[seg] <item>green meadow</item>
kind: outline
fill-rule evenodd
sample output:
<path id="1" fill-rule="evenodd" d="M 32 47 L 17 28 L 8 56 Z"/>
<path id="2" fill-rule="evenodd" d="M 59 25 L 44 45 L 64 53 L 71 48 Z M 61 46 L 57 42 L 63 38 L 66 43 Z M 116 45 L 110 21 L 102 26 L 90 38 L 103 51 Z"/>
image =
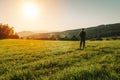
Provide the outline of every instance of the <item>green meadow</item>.
<path id="1" fill-rule="evenodd" d="M 86 46 L 84 50 L 80 50 L 79 47 L 79 41 L 59 41 L 39 40 L 24 40 L 7 39 L 3 40 L 0 40 L 0 80 L 120 80 L 120 40 L 108 41 L 88 41 L 86 42 Z"/>

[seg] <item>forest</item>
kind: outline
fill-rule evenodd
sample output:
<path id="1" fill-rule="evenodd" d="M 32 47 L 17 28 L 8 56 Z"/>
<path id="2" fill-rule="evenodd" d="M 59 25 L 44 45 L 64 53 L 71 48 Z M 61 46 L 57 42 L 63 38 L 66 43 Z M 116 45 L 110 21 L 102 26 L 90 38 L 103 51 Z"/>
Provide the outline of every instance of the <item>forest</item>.
<path id="1" fill-rule="evenodd" d="M 89 40 L 102 40 L 103 38 L 110 39 L 115 39 L 113 40 L 118 39 L 120 39 L 119 35 L 120 37 L 120 23 L 116 23 L 114 24 L 100 25 L 98 26 L 85 28 L 85 30 L 87 34 L 86 39 Z M 46 40 L 78 40 L 80 39 L 79 34 L 82 28 L 78 29 L 72 30 L 68 30 L 60 32 L 56 32 L 42 33 L 34 33 L 30 35 L 26 36 L 24 36 L 24 38 L 31 39 Z"/>

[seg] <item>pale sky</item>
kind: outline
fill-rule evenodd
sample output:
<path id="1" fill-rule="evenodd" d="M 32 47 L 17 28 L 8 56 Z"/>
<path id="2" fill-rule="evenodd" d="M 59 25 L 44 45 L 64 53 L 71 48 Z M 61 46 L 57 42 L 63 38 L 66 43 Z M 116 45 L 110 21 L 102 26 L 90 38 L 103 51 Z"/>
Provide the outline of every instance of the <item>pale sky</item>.
<path id="1" fill-rule="evenodd" d="M 14 27 L 15 29 L 15 31 L 37 31 L 62 31 L 66 30 L 82 28 L 100 25 L 102 24 L 106 24 L 119 23 L 120 21 L 120 0 L 0 0 L 0 23 L 7 24 Z M 26 10 L 27 9 L 23 6 L 27 4 L 27 3 L 31 3 L 33 4 L 35 8 L 34 9 L 30 9 L 30 11 Z M 32 17 L 32 18 L 28 16 L 31 15 Z M 34 11 L 36 11 L 35 15 L 34 12 Z M 27 13 L 27 15 L 24 14 Z M 34 14 L 31 14 L 32 13 Z"/>

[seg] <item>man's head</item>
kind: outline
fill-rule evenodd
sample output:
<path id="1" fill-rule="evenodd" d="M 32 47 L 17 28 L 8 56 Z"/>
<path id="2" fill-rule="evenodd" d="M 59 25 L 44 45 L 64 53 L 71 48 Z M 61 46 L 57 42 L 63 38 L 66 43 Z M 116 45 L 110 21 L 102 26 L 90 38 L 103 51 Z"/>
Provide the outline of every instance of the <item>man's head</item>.
<path id="1" fill-rule="evenodd" d="M 82 28 L 82 31 L 84 31 L 84 28 Z"/>

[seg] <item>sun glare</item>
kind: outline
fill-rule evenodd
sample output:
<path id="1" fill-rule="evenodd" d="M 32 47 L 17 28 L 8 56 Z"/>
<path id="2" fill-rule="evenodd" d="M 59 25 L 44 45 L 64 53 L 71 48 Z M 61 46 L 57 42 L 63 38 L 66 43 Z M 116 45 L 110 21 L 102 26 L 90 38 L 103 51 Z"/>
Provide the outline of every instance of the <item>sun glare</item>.
<path id="1" fill-rule="evenodd" d="M 37 5 L 36 5 L 32 3 L 25 3 L 23 6 L 23 13 L 26 18 L 36 18 L 38 14 L 38 9 Z"/>

